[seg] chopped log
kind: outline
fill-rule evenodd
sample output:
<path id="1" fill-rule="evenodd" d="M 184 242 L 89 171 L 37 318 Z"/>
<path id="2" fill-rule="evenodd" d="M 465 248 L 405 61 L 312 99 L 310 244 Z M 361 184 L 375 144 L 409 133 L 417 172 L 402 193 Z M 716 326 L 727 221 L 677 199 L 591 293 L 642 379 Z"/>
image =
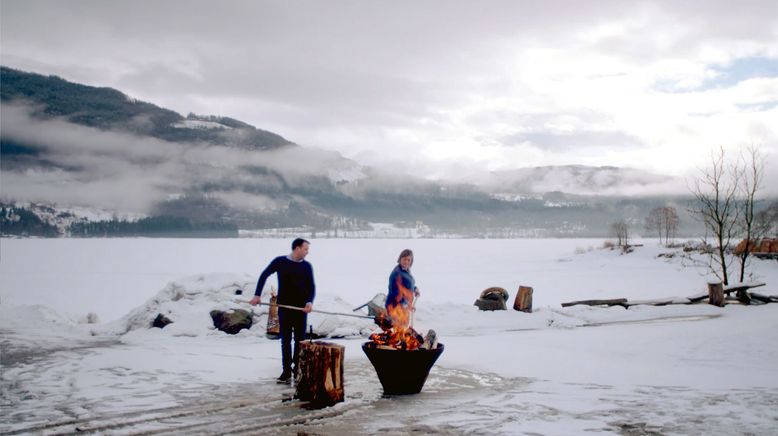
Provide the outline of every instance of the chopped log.
<path id="1" fill-rule="evenodd" d="M 280 323 L 278 315 L 278 308 L 275 304 L 277 303 L 277 297 L 275 291 L 275 289 L 271 287 L 272 290 L 271 295 L 270 304 L 268 314 L 267 326 L 266 331 L 266 337 L 272 339 L 276 339 L 280 338 Z"/>
<path id="2" fill-rule="evenodd" d="M 533 288 L 526 286 L 520 286 L 515 299 L 513 307 L 515 311 L 520 311 L 530 313 L 532 312 L 532 302 Z"/>
<path id="3" fill-rule="evenodd" d="M 344 363 L 344 346 L 327 342 L 302 341 L 300 345 L 299 363 L 296 378 L 296 387 L 295 398 L 309 402 L 310 406 L 317 408 L 326 407 L 344 401 L 344 387 L 343 383 Z"/>
<path id="4" fill-rule="evenodd" d="M 599 306 L 604 305 L 611 306 L 615 306 L 617 305 L 625 307 L 628 301 L 626 298 L 620 298 L 616 299 L 589 300 L 574 301 L 560 304 L 564 307 L 579 305 Z"/>
<path id="5" fill-rule="evenodd" d="M 722 307 L 726 304 L 725 301 L 723 287 L 722 283 L 718 282 L 719 283 L 708 283 L 709 304 L 717 306 Z"/>
<path id="6" fill-rule="evenodd" d="M 423 343 L 419 348 L 423 349 L 432 350 L 437 348 L 438 344 L 437 336 L 434 330 L 430 329 L 424 339 Z"/>

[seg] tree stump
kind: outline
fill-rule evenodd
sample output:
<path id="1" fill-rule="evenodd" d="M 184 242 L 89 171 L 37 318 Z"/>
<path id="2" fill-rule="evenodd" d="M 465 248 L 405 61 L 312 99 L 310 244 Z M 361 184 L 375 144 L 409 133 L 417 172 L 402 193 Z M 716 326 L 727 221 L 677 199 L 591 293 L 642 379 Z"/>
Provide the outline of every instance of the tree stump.
<path id="1" fill-rule="evenodd" d="M 343 373 L 344 369 L 344 346 L 332 343 L 320 341 L 315 342 L 303 340 L 300 344 L 300 352 L 297 370 L 295 398 L 309 402 L 311 406 L 317 408 L 330 406 L 336 403 L 344 401 Z"/>
<path id="2" fill-rule="evenodd" d="M 266 336 L 272 339 L 276 339 L 280 338 L 280 325 L 278 313 L 278 307 L 274 305 L 277 303 L 277 297 L 274 291 L 271 295 L 270 304 L 268 314 L 267 326 L 266 331 Z"/>
<path id="3" fill-rule="evenodd" d="M 725 306 L 725 300 L 723 287 L 722 283 L 708 283 L 709 304 L 721 307 Z"/>
<path id="4" fill-rule="evenodd" d="M 516 297 L 513 306 L 514 310 L 519 311 L 530 313 L 532 312 L 532 302 L 533 288 L 526 286 L 520 286 Z"/>

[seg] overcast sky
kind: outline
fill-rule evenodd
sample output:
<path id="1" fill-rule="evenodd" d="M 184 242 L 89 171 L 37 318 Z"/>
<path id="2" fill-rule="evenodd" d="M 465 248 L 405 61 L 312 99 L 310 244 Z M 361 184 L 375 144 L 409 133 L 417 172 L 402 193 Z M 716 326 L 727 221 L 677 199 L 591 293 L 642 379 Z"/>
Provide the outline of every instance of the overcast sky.
<path id="1" fill-rule="evenodd" d="M 70 1 L 0 0 L 0 55 L 3 65 L 91 85 L 114 87 L 133 97 L 181 112 L 229 116 L 273 132 L 304 146 L 337 151 L 364 164 L 413 172 L 424 177 L 462 177 L 473 171 L 570 164 L 626 166 L 679 176 L 707 164 L 711 149 L 721 146 L 730 149 L 757 142 L 767 157 L 769 180 L 778 182 L 778 1 L 360 1 Z"/>

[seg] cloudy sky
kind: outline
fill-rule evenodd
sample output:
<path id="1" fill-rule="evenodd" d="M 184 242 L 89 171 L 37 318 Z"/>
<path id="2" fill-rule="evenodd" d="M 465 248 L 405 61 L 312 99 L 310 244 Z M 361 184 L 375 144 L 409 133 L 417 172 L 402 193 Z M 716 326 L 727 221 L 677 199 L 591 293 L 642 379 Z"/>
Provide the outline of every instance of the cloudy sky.
<path id="1" fill-rule="evenodd" d="M 77 1 L 1 0 L 0 53 L 3 66 L 63 77 L 74 82 L 117 88 L 130 96 L 181 112 L 229 116 L 279 134 L 303 146 L 332 150 L 365 164 L 413 172 L 427 178 L 462 177 L 476 171 L 570 164 L 627 166 L 664 174 L 683 175 L 707 164 L 711 150 L 720 146 L 730 150 L 756 142 L 767 159 L 769 181 L 778 181 L 778 11 L 777 1 L 452 1 Z"/>

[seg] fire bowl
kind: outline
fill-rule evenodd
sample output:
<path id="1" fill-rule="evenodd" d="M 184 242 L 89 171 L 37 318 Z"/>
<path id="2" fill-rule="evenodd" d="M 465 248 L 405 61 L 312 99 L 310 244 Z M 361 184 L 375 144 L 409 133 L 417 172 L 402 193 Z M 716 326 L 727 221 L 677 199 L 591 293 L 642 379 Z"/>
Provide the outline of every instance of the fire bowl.
<path id="1" fill-rule="evenodd" d="M 362 348 L 376 371 L 385 395 L 402 395 L 420 393 L 429 373 L 434 364 L 444 350 L 444 345 L 440 342 L 436 349 L 429 350 L 425 349 L 420 349 L 409 351 L 379 348 L 373 341 L 362 344 Z"/>

